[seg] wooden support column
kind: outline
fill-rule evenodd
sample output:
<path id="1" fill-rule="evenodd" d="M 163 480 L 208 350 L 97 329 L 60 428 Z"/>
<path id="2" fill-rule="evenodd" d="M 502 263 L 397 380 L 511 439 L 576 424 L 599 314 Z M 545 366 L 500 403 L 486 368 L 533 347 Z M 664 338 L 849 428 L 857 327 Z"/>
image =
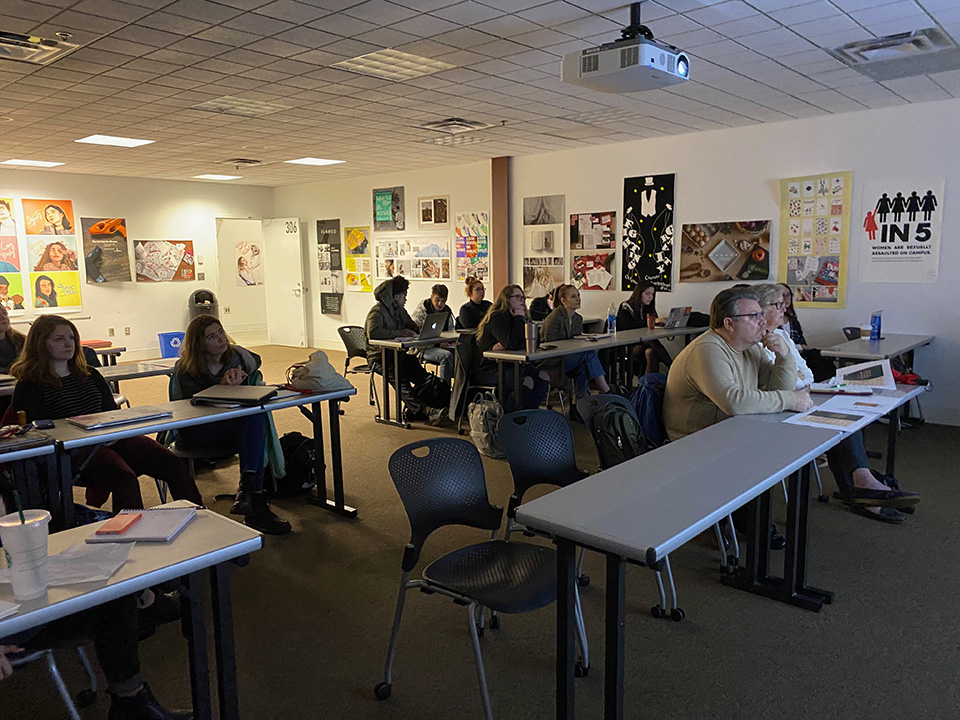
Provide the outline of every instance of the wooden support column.
<path id="1" fill-rule="evenodd" d="M 510 282 L 510 197 L 509 157 L 491 158 L 491 168 L 492 198 L 489 239 L 489 249 L 491 261 L 491 280 L 486 284 L 487 298 L 493 302 L 502 287 Z"/>

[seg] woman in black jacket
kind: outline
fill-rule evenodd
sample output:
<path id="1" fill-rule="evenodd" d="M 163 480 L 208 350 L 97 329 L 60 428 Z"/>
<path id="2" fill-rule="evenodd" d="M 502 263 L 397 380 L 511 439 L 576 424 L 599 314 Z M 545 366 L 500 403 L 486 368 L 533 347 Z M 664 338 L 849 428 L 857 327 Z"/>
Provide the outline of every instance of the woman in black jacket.
<path id="1" fill-rule="evenodd" d="M 469 300 L 461 306 L 457 320 L 458 329 L 472 329 L 478 327 L 492 305 L 490 301 L 485 300 L 485 288 L 483 282 L 475 276 L 468 276 L 465 281 L 465 292 Z"/>
<path id="2" fill-rule="evenodd" d="M 655 305 L 655 298 L 656 288 L 652 282 L 641 282 L 634 290 L 629 299 L 621 304 L 616 319 L 616 326 L 618 331 L 648 328 L 647 317 L 652 315 L 656 321 L 658 317 Z M 639 362 L 643 370 L 643 374 L 657 372 L 661 362 L 669 366 L 672 360 L 668 352 L 658 340 L 649 340 L 634 347 L 634 361 Z"/>

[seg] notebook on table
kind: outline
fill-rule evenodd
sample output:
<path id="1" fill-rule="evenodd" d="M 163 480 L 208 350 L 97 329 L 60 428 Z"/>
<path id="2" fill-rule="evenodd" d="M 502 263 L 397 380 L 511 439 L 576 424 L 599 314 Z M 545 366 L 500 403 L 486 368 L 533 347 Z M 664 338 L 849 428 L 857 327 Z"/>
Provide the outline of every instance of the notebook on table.
<path id="1" fill-rule="evenodd" d="M 172 417 L 172 411 L 158 406 L 140 406 L 66 418 L 70 423 L 86 430 L 91 430 L 107 428 L 168 417 Z"/>
<path id="2" fill-rule="evenodd" d="M 141 514 L 140 520 L 135 523 L 126 531 L 121 534 L 99 535 L 95 532 L 85 539 L 85 543 L 134 542 L 168 542 L 177 536 L 196 515 L 196 507 L 158 507 L 136 510 L 122 510 L 118 515 Z"/>
<path id="3" fill-rule="evenodd" d="M 214 385 L 195 394 L 191 400 L 191 404 L 196 405 L 231 406 L 259 406 L 277 394 L 278 390 L 276 386 L 248 385 Z"/>

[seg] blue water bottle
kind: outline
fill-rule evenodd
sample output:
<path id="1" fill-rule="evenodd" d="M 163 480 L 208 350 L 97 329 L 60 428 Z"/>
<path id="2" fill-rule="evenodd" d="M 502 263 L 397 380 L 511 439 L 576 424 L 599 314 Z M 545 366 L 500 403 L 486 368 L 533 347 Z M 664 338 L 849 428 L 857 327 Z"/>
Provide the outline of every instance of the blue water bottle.
<path id="1" fill-rule="evenodd" d="M 616 333 L 616 307 L 615 303 L 611 303 L 608 309 L 607 328 L 607 332 L 611 334 Z"/>
<path id="2" fill-rule="evenodd" d="M 881 340 L 881 311 L 875 311 L 871 316 L 871 326 L 870 341 Z"/>

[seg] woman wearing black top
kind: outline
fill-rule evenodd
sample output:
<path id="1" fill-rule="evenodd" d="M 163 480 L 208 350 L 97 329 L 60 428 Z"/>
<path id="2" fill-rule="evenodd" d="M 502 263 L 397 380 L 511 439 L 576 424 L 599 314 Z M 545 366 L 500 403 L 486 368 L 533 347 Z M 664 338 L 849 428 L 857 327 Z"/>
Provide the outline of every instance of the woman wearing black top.
<path id="1" fill-rule="evenodd" d="M 7 309 L 0 303 L 0 373 L 9 373 L 10 367 L 16 359 L 25 342 L 25 335 L 12 328 Z M 0 397 L 0 418 L 10 405 L 10 395 Z"/>
<path id="2" fill-rule="evenodd" d="M 480 352 L 507 350 L 522 350 L 525 346 L 525 333 L 526 311 L 524 291 L 519 285 L 508 285 L 501 290 L 497 299 L 479 325 L 477 332 L 477 344 Z M 524 364 L 521 371 L 522 397 L 522 408 L 537 408 L 543 401 L 549 388 L 549 375 L 531 364 Z M 513 372 L 508 370 L 503 373 L 504 390 L 506 394 L 506 408 L 518 409 L 515 396 L 515 377 Z M 485 384 L 496 384 L 496 361 L 482 360 L 478 370 Z"/>
<path id="3" fill-rule="evenodd" d="M 461 306 L 457 320 L 457 329 L 477 329 L 493 303 L 484 299 L 485 289 L 483 282 L 474 276 L 468 276 L 465 281 L 465 292 L 469 300 Z"/>
<path id="4" fill-rule="evenodd" d="M 641 282 L 634 290 L 629 299 L 620 305 L 616 320 L 618 330 L 627 330 L 648 328 L 646 316 L 650 315 L 657 319 L 658 317 L 655 305 L 655 286 L 649 282 Z M 660 342 L 656 340 L 650 340 L 634 347 L 634 359 L 644 365 L 643 374 L 657 372 L 661 362 L 669 366 L 672 360 L 669 354 Z"/>
<path id="5" fill-rule="evenodd" d="M 14 411 L 24 411 L 28 422 L 40 419 L 58 419 L 118 409 L 109 386 L 97 371 L 88 367 L 84 359 L 77 329 L 71 322 L 58 315 L 41 315 L 33 323 L 19 357 L 9 371 L 18 379 L 11 402 Z M 151 438 L 139 436 L 123 439 L 98 447 L 80 475 L 77 485 L 87 487 L 87 502 L 99 506 L 105 502 L 108 493 L 113 493 L 113 510 L 144 508 L 137 476 L 146 474 L 166 482 L 174 499 L 185 499 L 200 505 L 202 498 L 183 461 Z"/>
<path id="6" fill-rule="evenodd" d="M 782 290 L 782 300 L 784 304 L 784 318 L 787 322 L 791 339 L 797 347 L 801 355 L 813 374 L 815 382 L 822 382 L 830 380 L 836 373 L 836 364 L 832 359 L 822 356 L 821 351 L 808 345 L 804 335 L 802 327 L 793 304 L 793 294 L 791 288 L 785 284 L 778 284 Z"/>

